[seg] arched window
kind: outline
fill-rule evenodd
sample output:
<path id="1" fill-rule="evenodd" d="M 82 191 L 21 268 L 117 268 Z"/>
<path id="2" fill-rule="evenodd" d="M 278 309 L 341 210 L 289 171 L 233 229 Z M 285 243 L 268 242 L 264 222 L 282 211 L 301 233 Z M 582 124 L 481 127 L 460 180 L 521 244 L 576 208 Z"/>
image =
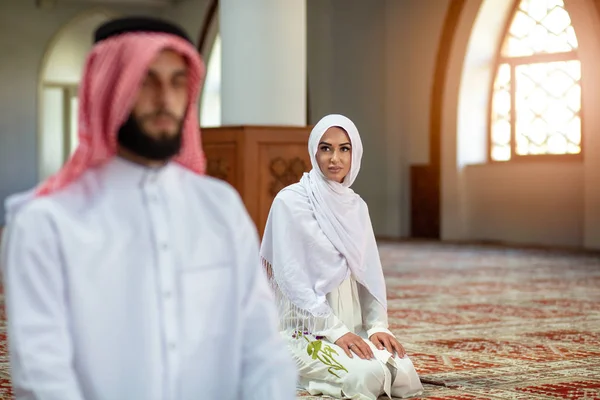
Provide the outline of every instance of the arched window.
<path id="1" fill-rule="evenodd" d="M 498 66 L 492 92 L 489 140 L 489 156 L 491 161 L 507 161 L 521 159 L 546 159 L 550 157 L 577 158 L 582 155 L 581 105 L 581 64 L 577 55 L 578 42 L 571 20 L 562 0 L 522 0 L 517 3 L 498 55 Z"/>

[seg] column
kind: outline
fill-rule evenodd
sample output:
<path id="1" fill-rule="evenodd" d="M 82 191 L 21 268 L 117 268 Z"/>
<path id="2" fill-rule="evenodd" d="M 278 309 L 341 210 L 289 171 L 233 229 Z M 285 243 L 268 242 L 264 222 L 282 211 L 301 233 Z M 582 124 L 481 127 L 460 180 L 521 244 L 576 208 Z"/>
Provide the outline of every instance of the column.
<path id="1" fill-rule="evenodd" d="M 220 31 L 222 47 L 221 109 L 223 126 L 232 125 L 269 125 L 306 126 L 306 0 L 221 0 L 219 5 Z"/>

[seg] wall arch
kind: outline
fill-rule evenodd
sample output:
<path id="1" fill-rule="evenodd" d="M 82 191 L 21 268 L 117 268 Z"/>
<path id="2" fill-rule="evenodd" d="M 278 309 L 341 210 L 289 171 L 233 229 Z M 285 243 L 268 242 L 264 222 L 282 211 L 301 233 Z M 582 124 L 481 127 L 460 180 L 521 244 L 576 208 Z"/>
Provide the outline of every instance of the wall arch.
<path id="1" fill-rule="evenodd" d="M 600 146 L 598 136 L 591 133 L 600 131 L 600 117 L 586 111 L 590 105 L 600 103 L 600 78 L 593 74 L 600 66 L 600 55 L 596 50 L 600 45 L 600 27 L 598 11 L 592 0 L 565 0 L 565 6 L 570 15 L 580 43 L 585 120 L 583 124 L 584 134 L 585 157 L 584 164 L 546 163 L 535 165 L 486 165 L 489 100 L 495 73 L 495 57 L 508 20 L 512 15 L 513 2 L 502 0 L 466 0 L 454 36 L 442 97 L 441 144 L 441 238 L 445 240 L 495 240 L 571 246 L 600 247 L 600 231 L 597 227 L 600 221 L 600 190 L 593 187 L 592 180 L 598 181 Z M 494 183 L 493 179 L 510 175 L 521 176 L 522 171 L 530 176 L 537 174 L 554 179 L 558 173 L 564 181 L 576 179 L 576 183 L 570 187 L 572 192 L 561 204 L 545 204 L 549 211 L 553 206 L 562 205 L 571 207 L 569 219 L 556 219 L 548 223 L 540 221 L 536 229 L 525 229 L 523 234 L 509 227 L 519 225 L 517 217 L 512 221 L 501 221 L 500 211 L 497 218 L 501 227 L 493 232 L 494 221 L 481 221 L 489 210 L 481 206 L 483 202 L 494 201 L 494 196 L 476 200 L 474 181 L 480 183 L 490 179 L 490 189 Z M 528 198 L 518 191 L 528 190 L 522 179 L 521 186 L 506 189 L 518 193 L 513 196 L 514 205 Z M 536 194 L 543 200 L 543 191 L 553 191 L 557 180 L 540 189 Z M 561 235 L 555 232 L 557 227 L 565 227 L 566 232 Z"/>
<path id="2" fill-rule="evenodd" d="M 468 239 L 468 232 L 466 210 L 467 203 L 465 183 L 463 178 L 464 168 L 468 161 L 482 160 L 485 155 L 485 144 L 488 101 L 496 49 L 502 37 L 504 27 L 513 5 L 505 0 L 465 0 L 459 22 L 455 32 L 451 53 L 448 62 L 442 102 L 441 155 L 441 238 L 445 240 L 461 240 Z M 468 139 L 476 140 L 476 145 L 468 146 Z M 470 120 L 467 106 L 473 107 Z M 472 80 L 467 74 L 474 74 Z"/>

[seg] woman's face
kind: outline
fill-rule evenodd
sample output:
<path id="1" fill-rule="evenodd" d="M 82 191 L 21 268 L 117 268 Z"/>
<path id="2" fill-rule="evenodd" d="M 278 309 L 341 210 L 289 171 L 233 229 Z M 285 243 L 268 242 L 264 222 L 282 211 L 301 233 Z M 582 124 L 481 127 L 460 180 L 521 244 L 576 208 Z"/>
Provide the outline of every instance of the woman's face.
<path id="1" fill-rule="evenodd" d="M 316 159 L 320 169 L 327 179 L 341 183 L 349 172 L 351 167 L 352 155 L 352 146 L 348 134 L 342 128 L 336 127 L 330 127 L 323 135 L 317 149 Z"/>

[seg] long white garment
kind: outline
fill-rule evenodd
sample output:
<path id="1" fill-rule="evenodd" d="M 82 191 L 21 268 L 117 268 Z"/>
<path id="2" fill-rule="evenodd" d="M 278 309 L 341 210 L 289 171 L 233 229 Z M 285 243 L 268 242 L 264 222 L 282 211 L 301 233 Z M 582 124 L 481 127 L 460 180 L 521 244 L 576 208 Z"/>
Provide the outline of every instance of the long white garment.
<path id="1" fill-rule="evenodd" d="M 308 332 L 285 331 L 281 334 L 286 340 L 299 370 L 299 386 L 313 395 L 323 394 L 337 398 L 347 398 L 357 400 L 373 400 L 384 394 L 391 397 L 408 397 L 420 395 L 424 390 L 412 362 L 407 355 L 403 358 L 393 357 L 385 350 L 379 350 L 367 339 L 376 332 L 383 332 L 393 335 L 388 329 L 387 318 L 385 311 L 379 302 L 351 276 L 328 295 L 327 299 L 333 310 L 336 318 L 325 323 L 319 336 Z M 375 356 L 374 360 L 363 360 L 356 356 L 349 358 L 341 348 L 333 343 L 347 332 L 358 334 L 369 344 Z M 290 308 L 288 312 L 289 318 L 294 318 L 294 309 Z"/>
<path id="2" fill-rule="evenodd" d="M 295 399 L 296 371 L 277 329 L 277 317 L 273 297 L 258 262 L 258 243 L 255 229 L 235 191 L 226 184 L 207 177 L 201 177 L 173 163 L 159 169 L 149 169 L 115 158 L 103 167 L 89 170 L 77 181 L 60 192 L 33 200 L 9 219 L 2 256 L 13 384 L 17 399 L 56 400 L 132 400 L 265 399 L 282 400 Z"/>

